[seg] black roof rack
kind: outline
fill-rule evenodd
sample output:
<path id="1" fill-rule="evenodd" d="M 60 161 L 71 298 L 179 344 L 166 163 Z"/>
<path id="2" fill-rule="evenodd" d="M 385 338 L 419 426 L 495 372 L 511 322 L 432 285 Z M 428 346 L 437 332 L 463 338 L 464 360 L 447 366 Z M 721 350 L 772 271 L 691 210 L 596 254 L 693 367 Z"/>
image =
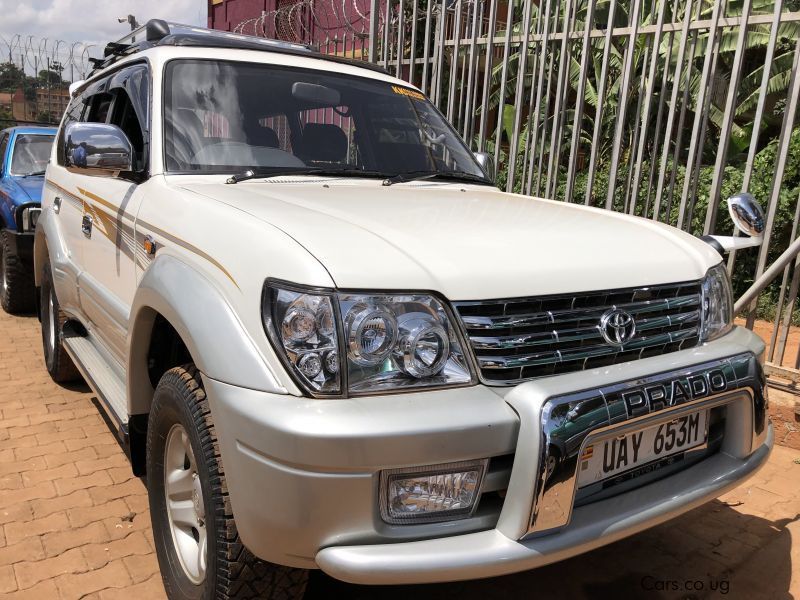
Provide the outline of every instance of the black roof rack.
<path id="1" fill-rule="evenodd" d="M 388 74 L 383 67 L 364 61 L 360 61 L 322 53 L 310 45 L 258 37 L 167 22 L 159 19 L 151 19 L 147 23 L 115 42 L 111 42 L 106 45 L 103 59 L 90 59 L 95 71 L 108 67 L 122 57 L 156 46 L 177 46 L 242 49 L 274 52 L 320 59 L 341 64 L 346 64 Z"/>

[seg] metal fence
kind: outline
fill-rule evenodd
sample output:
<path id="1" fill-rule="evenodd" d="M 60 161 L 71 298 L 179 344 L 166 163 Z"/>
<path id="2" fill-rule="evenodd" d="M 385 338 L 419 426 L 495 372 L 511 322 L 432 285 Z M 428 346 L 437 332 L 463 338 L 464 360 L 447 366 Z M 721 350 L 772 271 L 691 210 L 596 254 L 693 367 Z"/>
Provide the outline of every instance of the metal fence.
<path id="1" fill-rule="evenodd" d="M 770 319 L 768 360 L 774 365 L 800 369 L 800 350 L 794 352 L 800 319 L 796 304 L 800 280 L 800 262 L 793 253 L 784 254 L 778 268 L 768 269 L 798 237 L 800 218 L 800 129 L 796 123 L 800 85 L 800 0 L 275 0 L 274 9 L 238 23 L 234 31 L 316 44 L 325 52 L 374 61 L 426 92 L 476 151 L 488 151 L 494 158 L 500 186 L 507 190 L 629 213 L 666 223 L 695 234 L 730 234 L 733 226 L 721 204 L 726 197 L 741 190 L 752 192 L 767 210 L 767 230 L 762 248 L 731 254 L 728 263 L 738 296 L 777 273 L 777 280 L 743 311 L 749 326 L 764 327 L 755 317 Z M 9 53 L 35 71 L 44 63 L 56 60 L 72 81 L 85 73 L 89 47 L 17 37 L 4 42 Z M 798 373 L 784 369 L 781 374 L 800 382 Z"/>
<path id="2" fill-rule="evenodd" d="M 276 10 L 241 25 L 239 31 L 315 43 L 324 51 L 372 60 L 424 91 L 477 151 L 488 151 L 494 158 L 500 186 L 506 190 L 605 208 L 668 223 L 694 234 L 732 234 L 733 228 L 723 204 L 725 198 L 741 190 L 752 192 L 767 210 L 767 230 L 762 248 L 731 254 L 728 263 L 738 296 L 755 282 L 763 283 L 766 269 L 797 237 L 800 215 L 800 130 L 796 126 L 800 79 L 800 2 L 785 0 L 537 0 L 303 0 L 285 2 Z M 773 321 L 764 334 L 770 341 L 767 358 L 773 366 L 783 365 L 780 374 L 797 382 L 800 363 L 794 324 L 800 323 L 796 303 L 800 279 L 800 263 L 793 254 L 782 261 L 776 282 L 742 312 L 749 327 L 765 328 L 756 316 Z"/>

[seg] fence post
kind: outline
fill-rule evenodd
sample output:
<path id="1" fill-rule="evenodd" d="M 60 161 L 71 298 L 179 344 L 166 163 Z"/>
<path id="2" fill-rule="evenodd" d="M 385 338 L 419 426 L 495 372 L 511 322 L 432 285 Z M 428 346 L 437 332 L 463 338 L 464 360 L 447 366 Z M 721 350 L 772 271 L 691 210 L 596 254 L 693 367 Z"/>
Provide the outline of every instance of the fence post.
<path id="1" fill-rule="evenodd" d="M 703 233 L 710 234 L 716 223 L 719 203 L 719 196 L 726 162 L 730 136 L 735 109 L 735 102 L 741 73 L 752 0 L 744 0 L 741 19 L 732 69 L 727 94 L 714 171 L 709 197 L 705 223 Z"/>
<path id="2" fill-rule="evenodd" d="M 378 0 L 370 0 L 369 32 L 368 61 L 371 63 L 377 63 L 377 41 L 379 12 Z"/>
<path id="3" fill-rule="evenodd" d="M 791 80 L 787 97 L 787 104 L 778 144 L 778 151 L 770 196 L 768 204 L 766 227 L 764 233 L 764 240 L 759 252 L 755 280 L 761 279 L 766 265 L 775 217 L 779 203 L 781 187 L 789 151 L 790 141 L 794 125 L 794 121 L 798 106 L 798 95 L 800 95 L 800 74 L 798 70 L 800 66 L 800 40 L 797 40 L 793 61 Z M 752 327 L 755 317 L 755 298 L 754 298 L 747 317 L 748 327 Z"/>
<path id="4" fill-rule="evenodd" d="M 616 180 L 620 157 L 627 107 L 628 96 L 630 91 L 629 84 L 633 68 L 633 60 L 638 32 L 640 16 L 641 2 L 635 2 L 633 14 L 629 21 L 630 33 L 628 44 L 626 48 L 621 93 L 618 106 L 621 114 L 618 118 L 616 125 L 614 136 L 608 187 L 605 208 L 612 209 L 616 185 Z"/>

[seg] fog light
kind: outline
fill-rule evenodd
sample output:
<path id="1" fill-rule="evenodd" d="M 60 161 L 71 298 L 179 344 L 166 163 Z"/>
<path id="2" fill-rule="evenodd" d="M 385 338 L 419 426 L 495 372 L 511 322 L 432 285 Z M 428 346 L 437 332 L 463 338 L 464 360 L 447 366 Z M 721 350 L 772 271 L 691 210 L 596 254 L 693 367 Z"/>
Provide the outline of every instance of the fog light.
<path id="1" fill-rule="evenodd" d="M 421 522 L 443 521 L 470 517 L 476 508 L 488 459 L 483 460 L 427 466 L 410 469 L 387 470 L 381 473 L 381 492 L 380 507 L 383 520 L 388 523 L 397 524 L 411 524 Z"/>

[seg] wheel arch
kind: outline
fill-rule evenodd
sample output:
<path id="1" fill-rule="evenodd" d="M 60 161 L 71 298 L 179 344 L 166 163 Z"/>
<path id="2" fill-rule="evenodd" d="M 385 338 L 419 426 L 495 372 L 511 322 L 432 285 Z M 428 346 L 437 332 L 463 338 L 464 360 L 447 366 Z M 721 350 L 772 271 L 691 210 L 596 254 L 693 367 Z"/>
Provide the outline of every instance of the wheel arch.
<path id="1" fill-rule="evenodd" d="M 2 197 L 0 197 L 0 229 L 16 229 L 16 224 L 14 216 L 15 206 L 13 203 L 2 202 Z"/>
<path id="2" fill-rule="evenodd" d="M 132 305 L 130 320 L 127 389 L 129 415 L 148 414 L 157 381 L 153 381 L 151 364 L 153 341 L 162 336 L 168 341 L 180 340 L 186 352 L 186 357 L 206 376 L 235 385 L 277 393 L 287 392 L 237 318 L 232 308 L 212 282 L 191 266 L 170 255 L 165 255 L 156 259 L 148 268 L 139 285 Z"/>
<path id="3" fill-rule="evenodd" d="M 34 249 L 33 253 L 34 265 L 34 280 L 37 287 L 41 287 L 41 278 L 45 263 L 48 261 L 48 247 L 47 236 L 42 228 L 37 227 L 34 236 Z"/>

